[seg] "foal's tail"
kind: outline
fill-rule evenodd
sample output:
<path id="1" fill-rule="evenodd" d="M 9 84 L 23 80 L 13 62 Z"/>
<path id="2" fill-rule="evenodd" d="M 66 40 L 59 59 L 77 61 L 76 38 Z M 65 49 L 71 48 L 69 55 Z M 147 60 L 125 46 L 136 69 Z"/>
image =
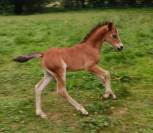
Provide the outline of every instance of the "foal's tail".
<path id="1" fill-rule="evenodd" d="M 14 61 L 24 63 L 22 62 L 26 62 L 34 58 L 39 58 L 43 56 L 43 54 L 41 53 L 33 53 L 31 54 L 19 56 L 12 60 Z"/>

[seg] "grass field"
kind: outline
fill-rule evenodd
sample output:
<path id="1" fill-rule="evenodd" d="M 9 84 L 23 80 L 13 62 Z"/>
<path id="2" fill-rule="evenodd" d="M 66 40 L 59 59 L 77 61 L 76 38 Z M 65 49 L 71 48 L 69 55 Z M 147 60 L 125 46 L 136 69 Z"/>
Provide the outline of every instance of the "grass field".
<path id="1" fill-rule="evenodd" d="M 23 16 L 0 16 L 0 133 L 153 133 L 153 9 L 107 9 L 105 10 L 95 10 L 59 13 L 53 13 Z M 19 55 L 35 52 L 43 51 L 51 47 L 68 47 L 80 42 L 93 26 L 99 22 L 107 20 L 113 20 L 117 26 L 119 30 L 121 38 L 124 44 L 124 52 L 117 52 L 109 45 L 105 44 L 101 51 L 101 59 L 100 66 L 110 71 L 112 76 L 112 85 L 113 89 L 117 95 L 118 99 L 116 100 L 109 99 L 104 101 L 100 100 L 100 96 L 104 93 L 104 88 L 96 77 L 86 72 L 67 73 L 67 87 L 70 95 L 85 106 L 89 113 L 89 116 L 83 116 L 78 112 L 61 97 L 56 94 L 55 89 L 55 81 L 52 82 L 45 90 L 43 94 L 43 109 L 48 113 L 48 119 L 44 120 L 36 116 L 35 117 L 34 86 L 40 80 L 43 75 L 41 70 L 40 61 L 37 59 L 23 64 L 15 63 L 11 59 Z"/>

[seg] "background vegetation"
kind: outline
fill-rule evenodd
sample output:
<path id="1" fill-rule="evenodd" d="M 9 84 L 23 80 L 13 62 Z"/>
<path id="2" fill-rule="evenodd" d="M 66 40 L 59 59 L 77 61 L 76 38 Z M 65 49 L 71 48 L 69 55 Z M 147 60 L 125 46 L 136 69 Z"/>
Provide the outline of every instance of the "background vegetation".
<path id="1" fill-rule="evenodd" d="M 75 12 L 57 13 L 50 13 L 38 15 L 18 16 L 0 16 L 0 132 L 3 133 L 65 133 L 153 133 L 153 124 L 153 71 L 153 28 L 152 24 L 153 20 L 153 9 L 145 9 L 118 9 L 92 10 Z M 69 47 L 81 41 L 84 36 L 88 33 L 91 28 L 99 22 L 112 19 L 118 28 L 124 45 L 124 52 L 116 52 L 110 45 L 106 44 L 103 46 L 100 66 L 110 71 L 112 76 L 112 85 L 113 89 L 117 95 L 118 99 L 114 101 L 110 99 L 102 102 L 99 97 L 104 93 L 104 88 L 96 77 L 91 74 L 85 72 L 67 73 L 67 87 L 71 96 L 84 105 L 89 112 L 89 116 L 83 116 L 78 112 L 61 97 L 56 94 L 55 89 L 55 80 L 45 90 L 43 94 L 43 109 L 48 113 L 48 120 L 43 120 L 35 115 L 35 109 L 34 86 L 43 76 L 40 63 L 38 59 L 22 64 L 14 62 L 11 59 L 17 56 L 33 52 L 45 51 L 50 47 Z"/>
<path id="2" fill-rule="evenodd" d="M 77 8 L 92 7 L 96 8 L 97 7 L 138 7 L 149 6 L 153 6 L 153 1 L 151 0 L 65 0 L 64 3 L 65 7 L 73 8 Z"/>
<path id="3" fill-rule="evenodd" d="M 23 14 L 28 14 L 36 12 L 49 11 L 45 9 L 49 9 L 47 8 L 56 9 L 65 9 L 63 10 L 70 9 L 68 10 L 73 9 L 92 8 L 100 8 L 121 7 L 123 8 L 128 7 L 152 7 L 153 5 L 153 0 L 0 0 L 0 13 L 4 13 L 4 14 L 8 13 Z"/>

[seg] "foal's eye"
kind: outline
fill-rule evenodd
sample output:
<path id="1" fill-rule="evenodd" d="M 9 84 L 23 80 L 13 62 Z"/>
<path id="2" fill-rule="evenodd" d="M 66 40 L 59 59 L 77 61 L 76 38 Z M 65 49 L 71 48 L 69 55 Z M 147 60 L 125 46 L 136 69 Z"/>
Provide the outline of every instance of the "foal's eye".
<path id="1" fill-rule="evenodd" d="M 113 38 L 117 38 L 117 35 L 113 34 L 112 36 Z"/>

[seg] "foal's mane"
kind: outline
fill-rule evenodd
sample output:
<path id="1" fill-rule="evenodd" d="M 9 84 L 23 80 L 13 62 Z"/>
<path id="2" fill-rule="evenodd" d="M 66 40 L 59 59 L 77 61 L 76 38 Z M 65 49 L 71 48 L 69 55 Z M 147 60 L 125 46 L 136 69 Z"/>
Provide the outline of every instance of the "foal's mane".
<path id="1" fill-rule="evenodd" d="M 84 38 L 81 42 L 82 43 L 86 42 L 96 30 L 103 26 L 107 25 L 112 22 L 106 21 L 102 23 L 101 22 L 99 23 L 94 27 L 90 30 L 90 31 Z"/>

